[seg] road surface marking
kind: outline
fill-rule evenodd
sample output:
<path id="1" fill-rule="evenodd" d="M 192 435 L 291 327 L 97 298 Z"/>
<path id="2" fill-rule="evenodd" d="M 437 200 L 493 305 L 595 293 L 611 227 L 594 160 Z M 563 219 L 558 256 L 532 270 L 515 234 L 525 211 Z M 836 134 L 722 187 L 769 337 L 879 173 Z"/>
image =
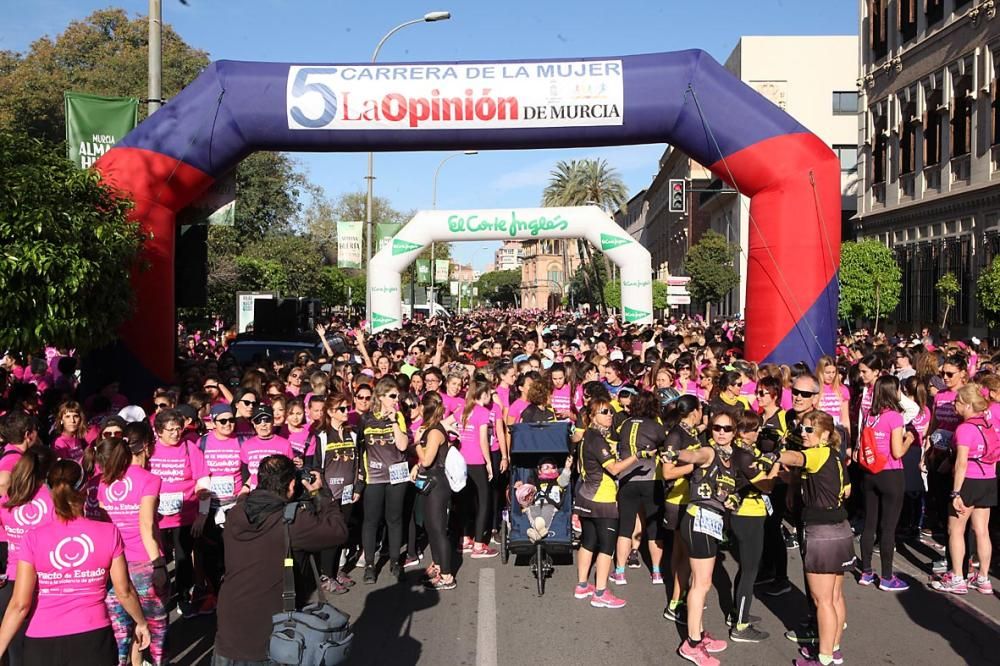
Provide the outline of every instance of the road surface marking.
<path id="1" fill-rule="evenodd" d="M 497 648 L 497 633 L 495 591 L 495 569 L 491 568 L 480 569 L 478 584 L 477 633 L 477 657 L 476 662 L 477 666 L 497 666 L 498 661 Z"/>

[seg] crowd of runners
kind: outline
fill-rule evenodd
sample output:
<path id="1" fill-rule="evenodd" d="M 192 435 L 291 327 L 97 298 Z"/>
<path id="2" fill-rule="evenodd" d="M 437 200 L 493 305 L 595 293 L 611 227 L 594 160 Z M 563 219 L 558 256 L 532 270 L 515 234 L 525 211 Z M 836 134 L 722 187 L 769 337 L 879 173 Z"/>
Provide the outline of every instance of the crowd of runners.
<path id="1" fill-rule="evenodd" d="M 176 380 L 146 395 L 123 395 L 113 375 L 89 396 L 78 390 L 77 359 L 53 348 L 36 355 L 8 352 L 0 364 L 0 493 L 0 521 L 6 533 L 7 553 L 0 646 L 14 660 L 44 650 L 105 649 L 111 633 L 120 664 L 131 663 L 142 649 L 153 664 L 162 664 L 169 608 L 188 616 L 214 613 L 225 578 L 221 549 L 227 509 L 256 485 L 258 466 L 267 456 L 286 455 L 303 469 L 318 471 L 351 528 L 346 544 L 317 554 L 321 588 L 330 596 L 420 568 L 428 587 L 454 589 L 457 552 L 476 559 L 497 557 L 501 521 L 516 492 L 508 486 L 512 424 L 565 420 L 572 425 L 567 460 L 544 461 L 537 477 L 569 488 L 574 498 L 574 527 L 579 537 L 575 598 L 605 610 L 625 607 L 623 585 L 641 583 L 667 586 L 666 619 L 687 626 L 678 654 L 695 664 L 711 666 L 729 645 L 716 628 L 725 616 L 730 642 L 758 642 L 770 638 L 751 611 L 755 596 L 790 593 L 788 550 L 800 549 L 810 611 L 786 636 L 799 645 L 796 664 L 842 664 L 848 623 L 842 585 L 855 583 L 895 593 L 919 582 L 899 576 L 893 566 L 896 539 L 920 539 L 946 546 L 931 587 L 946 594 L 991 593 L 990 509 L 997 500 L 997 462 L 1000 457 L 1000 363 L 981 340 L 952 341 L 924 330 L 916 335 L 841 335 L 834 354 L 788 366 L 744 360 L 741 323 L 683 318 L 640 327 L 606 315 L 483 309 L 461 318 L 408 323 L 398 330 L 366 335 L 355 321 L 334 316 L 315 329 L 322 346 L 289 359 L 237 362 L 221 332 L 181 329 Z M 76 519 L 106 521 L 109 527 L 89 548 L 107 553 L 109 575 L 91 575 L 105 610 L 67 623 L 76 603 L 57 573 L 72 564 Z M 708 599 L 719 548 L 729 549 L 739 566 L 729 607 L 720 615 Z M 456 448 L 466 463 L 466 488 L 454 494 L 445 478 L 446 457 Z M 37 571 L 38 607 L 14 581 L 24 570 Z M 53 546 L 60 556 L 45 561 L 36 554 Z"/>

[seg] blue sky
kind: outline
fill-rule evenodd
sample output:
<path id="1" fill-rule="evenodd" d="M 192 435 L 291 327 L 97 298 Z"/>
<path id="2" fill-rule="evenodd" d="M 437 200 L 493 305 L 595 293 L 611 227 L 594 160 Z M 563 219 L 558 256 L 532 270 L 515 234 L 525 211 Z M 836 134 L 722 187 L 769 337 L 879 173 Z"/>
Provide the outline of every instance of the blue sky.
<path id="1" fill-rule="evenodd" d="M 607 56 L 701 48 L 723 62 L 742 35 L 828 35 L 857 33 L 857 2 L 850 0 L 605 0 L 548 0 L 493 2 L 472 0 L 190 0 L 186 7 L 177 0 L 163 0 L 163 17 L 190 45 L 208 51 L 212 58 L 293 62 L 367 62 L 379 38 L 395 25 L 433 10 L 450 10 L 450 21 L 413 25 L 391 37 L 381 51 L 379 61 L 473 60 Z M 569 150 L 493 151 L 452 159 L 441 171 L 437 192 L 439 208 L 537 206 L 551 168 L 560 159 L 603 158 L 619 171 L 632 194 L 646 186 L 657 171 L 657 161 L 666 146 L 654 145 Z M 103 2 L 92 0 L 0 0 L 0 48 L 26 52 L 34 38 L 60 33 L 70 21 L 112 4 L 135 14 L 145 14 L 147 0 Z M 431 207 L 433 172 L 447 152 L 377 153 L 375 191 L 401 210 Z M 365 154 L 294 154 L 311 181 L 321 186 L 329 197 L 364 189 Z M 480 269 L 491 261 L 494 244 L 456 243 L 454 255 Z"/>

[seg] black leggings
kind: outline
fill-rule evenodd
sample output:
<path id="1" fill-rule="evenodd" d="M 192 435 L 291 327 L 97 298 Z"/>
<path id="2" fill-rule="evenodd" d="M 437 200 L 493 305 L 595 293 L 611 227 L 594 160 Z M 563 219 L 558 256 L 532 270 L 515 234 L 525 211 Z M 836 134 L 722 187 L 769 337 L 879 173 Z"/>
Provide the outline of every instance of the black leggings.
<path id="1" fill-rule="evenodd" d="M 730 515 L 730 532 L 734 542 L 736 556 L 739 563 L 739 569 L 734 582 L 733 596 L 735 624 L 749 623 L 750 610 L 753 599 L 753 590 L 763 551 L 765 516 L 750 516 Z"/>
<path id="2" fill-rule="evenodd" d="M 366 565 L 374 567 L 376 545 L 378 530 L 384 517 L 387 528 L 388 550 L 390 562 L 398 561 L 402 545 L 403 519 L 404 503 L 408 484 L 404 483 L 393 485 L 386 483 L 366 485 L 363 497 L 364 516 L 362 530 L 362 541 Z"/>
<path id="3" fill-rule="evenodd" d="M 441 473 L 436 476 L 437 483 L 428 495 L 423 496 L 423 520 L 434 562 L 440 568 L 442 575 L 449 575 L 453 573 L 451 567 L 452 549 L 447 535 L 448 511 L 452 494 L 445 475 Z"/>
<path id="4" fill-rule="evenodd" d="M 20 626 L 12 638 L 7 651 L 7 663 L 11 666 L 23 666 L 25 634 L 28 623 L 27 618 Z M 13 589 L 15 582 L 12 578 L 0 589 L 0 614 L 5 613 L 11 601 Z"/>
<path id="5" fill-rule="evenodd" d="M 319 558 L 319 565 L 321 573 L 331 578 L 336 578 L 339 572 L 339 568 L 341 555 L 348 543 L 345 543 L 338 546 L 320 551 Z M 340 505 L 345 525 L 349 523 L 354 503 Z"/>
<path id="6" fill-rule="evenodd" d="M 580 547 L 590 552 L 611 556 L 615 553 L 618 518 L 599 518 L 581 517 L 580 521 L 582 529 Z"/>
<path id="7" fill-rule="evenodd" d="M 618 529 L 619 536 L 623 538 L 630 538 L 634 533 L 637 514 L 642 514 L 644 521 L 644 531 L 646 539 L 652 541 L 662 541 L 665 535 L 662 527 L 663 499 L 662 483 L 654 480 L 642 480 L 623 483 L 620 487 L 618 493 L 619 516 Z"/>
<path id="8" fill-rule="evenodd" d="M 173 560 L 175 564 L 174 581 L 174 590 L 180 602 L 189 600 L 190 591 L 194 581 L 194 577 L 192 557 L 193 539 L 190 525 L 170 528 L 161 529 L 161 539 L 165 558 Z"/>
<path id="9" fill-rule="evenodd" d="M 472 538 L 475 543 L 488 544 L 490 540 L 491 524 L 491 499 L 493 491 L 490 485 L 485 464 L 481 465 L 468 465 L 468 482 L 459 503 L 462 509 L 464 531 L 467 536 L 472 525 Z M 473 512 L 473 502 L 476 506 Z"/>
<path id="10" fill-rule="evenodd" d="M 773 509 L 772 514 L 766 517 L 764 525 L 763 564 L 765 573 L 773 573 L 773 579 L 783 582 L 788 580 L 787 561 L 787 550 L 782 531 L 782 523 L 787 511 L 786 500 L 789 487 L 786 483 L 776 483 L 770 495 Z"/>
<path id="11" fill-rule="evenodd" d="M 861 567 L 863 571 L 871 571 L 876 528 L 880 530 L 879 540 L 882 578 L 891 578 L 893 574 L 893 563 L 896 527 L 901 513 L 905 487 L 904 471 L 900 470 L 885 470 L 876 474 L 866 474 L 864 484 L 865 506 L 865 522 L 861 540 Z"/>

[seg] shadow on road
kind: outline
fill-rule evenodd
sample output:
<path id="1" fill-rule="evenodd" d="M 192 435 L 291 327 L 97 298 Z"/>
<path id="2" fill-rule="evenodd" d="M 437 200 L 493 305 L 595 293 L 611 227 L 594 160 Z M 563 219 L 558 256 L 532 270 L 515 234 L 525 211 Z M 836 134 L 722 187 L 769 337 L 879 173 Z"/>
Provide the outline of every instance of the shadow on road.
<path id="1" fill-rule="evenodd" d="M 909 590 L 898 595 L 900 605 L 915 624 L 925 630 L 939 635 L 948 641 L 951 649 L 965 664 L 998 664 L 997 650 L 1000 645 L 1000 627 L 946 598 L 940 593 L 929 589 L 921 582 L 914 581 Z M 886 639 L 905 641 L 908 635 L 912 636 L 912 627 L 907 628 L 901 623 L 897 634 L 890 625 L 886 626 Z"/>
<path id="2" fill-rule="evenodd" d="M 354 648 L 349 664 L 392 664 L 396 666 L 408 666 L 419 663 L 423 645 L 411 635 L 412 618 L 415 613 L 435 606 L 439 601 L 440 595 L 437 591 L 425 588 L 416 583 L 416 576 L 408 576 L 406 580 L 388 587 L 373 590 L 366 595 L 364 609 L 357 618 L 353 618 Z"/>

